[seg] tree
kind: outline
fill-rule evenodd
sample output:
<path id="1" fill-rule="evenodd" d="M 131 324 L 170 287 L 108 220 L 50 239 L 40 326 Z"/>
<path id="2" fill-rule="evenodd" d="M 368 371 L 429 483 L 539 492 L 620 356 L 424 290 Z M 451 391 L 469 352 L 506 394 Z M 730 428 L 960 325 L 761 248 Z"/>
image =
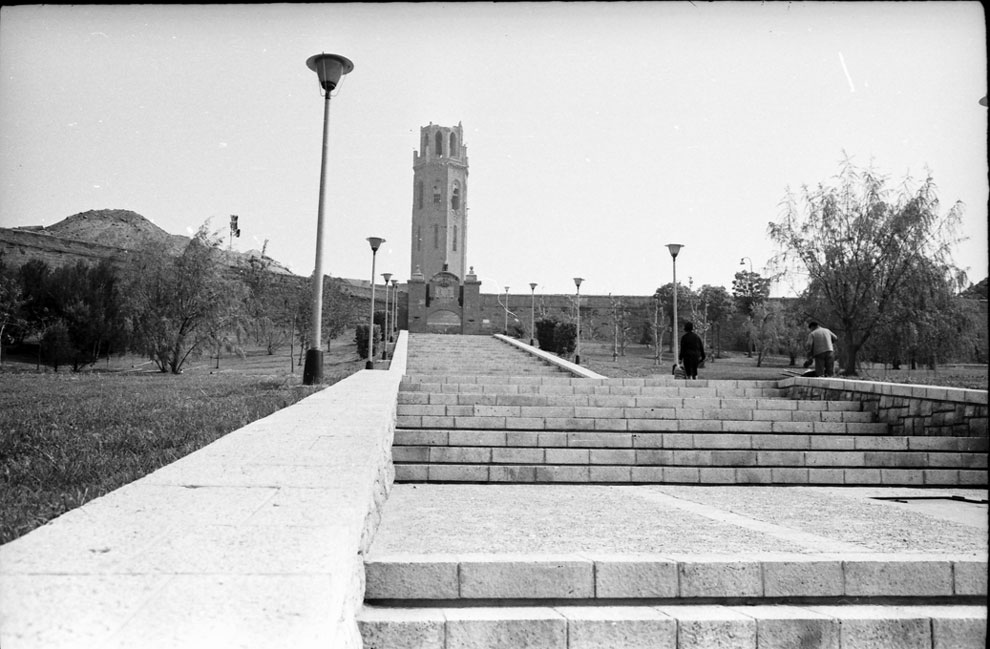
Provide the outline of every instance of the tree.
<path id="1" fill-rule="evenodd" d="M 0 268 L 0 365 L 3 361 L 3 347 L 5 340 L 12 330 L 21 326 L 22 322 L 22 315 L 21 310 L 24 303 L 22 292 L 19 284 L 16 278 L 3 273 Z"/>
<path id="2" fill-rule="evenodd" d="M 704 319 L 712 332 L 711 342 L 705 341 L 706 348 L 711 344 L 713 358 L 719 358 L 722 350 L 721 337 L 722 331 L 734 308 L 733 300 L 726 289 L 721 286 L 703 285 L 698 294 L 698 300 Z"/>
<path id="3" fill-rule="evenodd" d="M 133 326 L 135 349 L 147 354 L 162 372 L 180 373 L 184 364 L 192 354 L 200 352 L 224 327 L 229 326 L 241 296 L 234 282 L 226 277 L 221 260 L 219 234 L 209 233 L 204 224 L 177 258 L 160 249 L 145 249 L 133 259 L 128 280 L 128 314 Z"/>
<path id="4" fill-rule="evenodd" d="M 846 374 L 855 374 L 858 354 L 871 337 L 892 321 L 898 305 L 917 288 L 912 281 L 912 269 L 922 262 L 929 263 L 945 277 L 961 277 L 952 261 L 950 250 L 960 239 L 956 234 L 963 206 L 959 201 L 944 215 L 939 215 L 939 203 L 931 174 L 914 190 L 909 178 L 896 190 L 888 189 L 886 179 L 871 168 L 859 170 L 846 158 L 832 186 L 820 184 L 816 189 L 802 188 L 800 203 L 789 189 L 785 196 L 780 220 L 769 224 L 768 233 L 779 249 L 771 264 L 781 275 L 799 269 L 807 273 L 809 294 L 822 298 L 814 316 L 840 335 L 839 354 Z"/>
<path id="5" fill-rule="evenodd" d="M 769 278 L 763 278 L 759 273 L 743 271 L 735 272 L 732 284 L 732 294 L 739 311 L 747 315 L 752 315 L 754 308 L 765 302 L 769 297 L 771 281 Z"/>

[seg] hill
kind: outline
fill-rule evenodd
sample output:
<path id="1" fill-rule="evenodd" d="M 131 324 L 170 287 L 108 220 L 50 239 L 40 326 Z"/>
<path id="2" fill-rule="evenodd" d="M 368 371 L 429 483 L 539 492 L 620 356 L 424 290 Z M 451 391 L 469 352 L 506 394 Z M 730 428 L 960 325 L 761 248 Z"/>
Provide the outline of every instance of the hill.
<path id="1" fill-rule="evenodd" d="M 11 228 L 0 228 L 0 253 L 7 267 L 18 267 L 31 259 L 41 259 L 53 267 L 83 261 L 90 263 L 105 259 L 122 260 L 127 252 L 141 249 L 149 246 L 163 248 L 176 255 L 180 253 L 190 241 L 190 237 L 170 234 L 136 212 L 118 209 L 102 209 L 77 213 L 49 226 L 26 226 Z M 234 267 L 247 267 L 252 257 L 261 257 L 261 252 L 255 250 L 244 252 L 223 250 L 227 265 Z M 270 270 L 280 274 L 293 275 L 284 265 L 270 259 Z"/>

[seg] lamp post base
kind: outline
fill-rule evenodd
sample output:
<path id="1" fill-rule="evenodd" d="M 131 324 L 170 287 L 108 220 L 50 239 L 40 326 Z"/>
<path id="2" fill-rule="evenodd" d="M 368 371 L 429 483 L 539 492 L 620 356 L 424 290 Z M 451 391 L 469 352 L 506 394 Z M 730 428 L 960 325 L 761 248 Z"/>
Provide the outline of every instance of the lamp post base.
<path id="1" fill-rule="evenodd" d="M 575 363 L 576 365 L 580 365 L 580 355 L 576 354 L 575 357 Z"/>
<path id="2" fill-rule="evenodd" d="M 313 385 L 322 383 L 323 379 L 323 352 L 319 349 L 310 349 L 306 352 L 303 376 L 303 385 Z"/>
<path id="3" fill-rule="evenodd" d="M 374 361 L 369 358 L 370 359 L 366 361 L 365 369 L 370 370 L 374 369 Z"/>

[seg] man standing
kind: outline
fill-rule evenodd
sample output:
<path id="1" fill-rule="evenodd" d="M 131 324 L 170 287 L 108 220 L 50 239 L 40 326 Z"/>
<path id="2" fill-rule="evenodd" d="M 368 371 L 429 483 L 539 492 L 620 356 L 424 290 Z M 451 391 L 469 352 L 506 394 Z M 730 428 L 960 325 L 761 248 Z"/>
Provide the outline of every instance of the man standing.
<path id="1" fill-rule="evenodd" d="M 679 352 L 679 361 L 683 362 L 685 378 L 690 379 L 697 379 L 697 373 L 699 364 L 703 362 L 706 357 L 703 342 L 700 336 L 693 332 L 693 323 L 687 321 L 684 325 L 685 333 L 680 341 Z"/>
<path id="2" fill-rule="evenodd" d="M 809 326 L 810 331 L 806 344 L 809 361 L 813 360 L 815 368 L 815 376 L 833 377 L 834 359 L 834 345 L 838 340 L 836 335 L 828 329 L 820 326 L 816 321 L 810 321 Z"/>

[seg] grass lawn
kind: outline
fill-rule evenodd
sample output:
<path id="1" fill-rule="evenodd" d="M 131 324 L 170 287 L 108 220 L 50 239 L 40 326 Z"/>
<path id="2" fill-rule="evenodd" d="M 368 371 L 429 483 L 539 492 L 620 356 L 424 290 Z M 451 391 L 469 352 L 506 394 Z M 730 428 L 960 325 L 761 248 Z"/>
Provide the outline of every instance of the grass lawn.
<path id="1" fill-rule="evenodd" d="M 625 354 L 613 361 L 611 344 L 582 343 L 581 365 L 610 378 L 629 377 L 645 377 L 659 375 L 670 375 L 674 359 L 669 352 L 665 352 L 659 366 L 655 365 L 652 350 L 642 345 L 628 346 Z M 988 390 L 988 367 L 984 365 L 947 365 L 934 370 L 922 369 L 910 370 L 906 369 L 894 370 L 886 369 L 878 365 L 864 364 L 857 379 L 882 382 L 903 383 Z M 797 366 L 790 366 L 788 357 L 766 355 L 758 368 L 756 356 L 748 357 L 742 352 L 729 352 L 722 358 L 708 360 L 698 373 L 698 379 L 782 379 L 786 371 L 804 371 L 799 357 Z"/>
<path id="2" fill-rule="evenodd" d="M 0 373 L 0 489 L 3 505 L 0 514 L 0 544 L 13 540 L 71 509 L 133 481 L 204 446 L 230 432 L 300 400 L 321 388 L 302 385 L 302 367 L 291 367 L 287 351 L 272 357 L 260 350 L 243 357 L 222 357 L 219 364 L 205 357 L 190 363 L 181 375 L 161 374 L 153 364 L 138 357 L 115 358 L 85 372 L 73 373 L 67 370 L 38 372 L 32 359 L 5 358 Z M 324 360 L 324 384 L 331 384 L 365 367 L 356 352 L 352 334 L 346 333 L 333 343 Z"/>

